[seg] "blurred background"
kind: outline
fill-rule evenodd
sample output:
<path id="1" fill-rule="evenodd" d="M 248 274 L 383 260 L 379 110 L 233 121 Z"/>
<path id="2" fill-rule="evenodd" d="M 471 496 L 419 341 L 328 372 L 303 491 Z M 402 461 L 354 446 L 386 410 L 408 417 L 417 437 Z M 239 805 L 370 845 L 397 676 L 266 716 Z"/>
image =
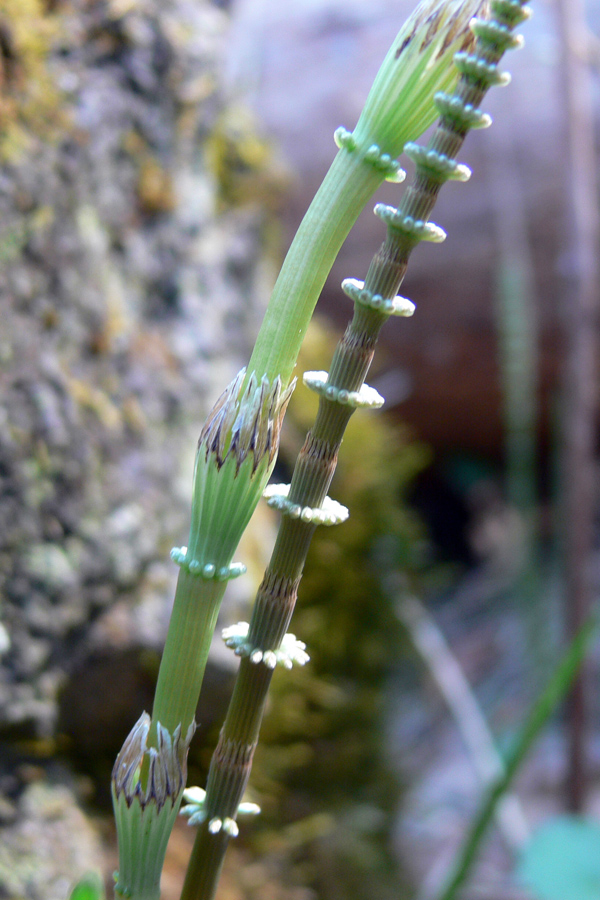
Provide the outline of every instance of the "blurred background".
<path id="1" fill-rule="evenodd" d="M 169 548 L 186 540 L 194 450 L 203 418 L 225 385 L 247 361 L 282 257 L 335 152 L 334 128 L 354 126 L 377 68 L 413 4 L 410 0 L 55 0 L 0 0 L 0 586 L 0 897 L 60 900 L 83 872 L 98 869 L 109 885 L 117 862 L 108 788 L 113 759 L 142 709 L 149 710 L 176 579 Z M 600 2 L 589 0 L 586 26 L 568 55 L 560 3 L 536 0 L 533 19 L 522 27 L 526 48 L 505 58 L 513 83 L 485 99 L 494 127 L 469 135 L 461 160 L 474 169 L 470 183 L 445 186 L 433 217 L 449 234 L 444 245 L 417 247 L 402 290 L 418 307 L 413 318 L 389 320 L 369 380 L 386 398 L 385 412 L 354 416 L 343 446 L 332 495 L 350 507 L 349 523 L 314 539 L 293 627 L 312 655 L 307 669 L 277 675 L 250 788 L 264 812 L 230 848 L 220 894 L 229 900 L 380 900 L 401 896 L 435 897 L 476 811 L 483 789 L 595 598 L 598 583 L 595 335 L 598 282 L 594 259 L 597 238 L 594 136 L 597 123 Z M 568 810 L 585 815 L 591 856 L 600 859 L 600 750 L 597 641 L 566 712 L 558 708 L 519 772 L 514 803 L 482 847 L 462 897 L 490 900 L 545 900 L 544 887 L 527 885 L 522 861 L 532 833 Z M 338 286 L 343 277 L 363 278 L 384 234 L 369 206 L 350 235 L 327 283 L 297 369 L 325 369 L 352 308 Z M 190 783 L 203 785 L 235 673 L 235 657 L 215 640 L 190 757 Z M 277 518 L 261 506 L 238 553 L 249 573 L 229 586 L 221 617 L 223 626 L 245 617 L 272 545 Z M 287 416 L 276 480 L 287 479 L 316 409 L 311 395 L 299 386 Z M 182 822 L 173 834 L 163 884 L 165 900 L 177 897 L 194 833 Z M 561 889 L 558 900 L 600 898 L 600 873 L 593 870 L 585 891 Z M 388 184 L 376 199 L 397 204 L 403 187 Z M 583 75 L 575 92 L 569 66 Z"/>

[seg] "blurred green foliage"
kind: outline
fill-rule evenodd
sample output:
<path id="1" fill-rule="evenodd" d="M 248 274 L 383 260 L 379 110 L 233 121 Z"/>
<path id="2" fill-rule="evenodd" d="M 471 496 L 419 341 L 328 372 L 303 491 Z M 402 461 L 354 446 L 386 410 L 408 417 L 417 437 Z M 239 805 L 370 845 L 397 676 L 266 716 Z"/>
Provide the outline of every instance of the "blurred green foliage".
<path id="1" fill-rule="evenodd" d="M 104 900 L 105 896 L 104 888 L 100 876 L 96 873 L 88 873 L 74 886 L 68 900 Z"/>

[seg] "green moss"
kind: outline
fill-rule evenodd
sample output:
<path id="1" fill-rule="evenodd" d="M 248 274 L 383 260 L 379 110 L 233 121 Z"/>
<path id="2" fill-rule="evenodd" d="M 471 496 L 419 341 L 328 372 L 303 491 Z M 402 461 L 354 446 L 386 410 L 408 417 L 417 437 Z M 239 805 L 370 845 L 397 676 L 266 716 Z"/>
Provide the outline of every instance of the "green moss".
<path id="1" fill-rule="evenodd" d="M 278 159 L 272 145 L 259 132 L 257 123 L 249 110 L 240 106 L 233 106 L 226 109 L 218 118 L 205 144 L 205 157 L 209 168 L 216 180 L 219 200 L 224 207 L 238 207 L 258 202 L 264 208 L 272 210 L 277 207 L 289 185 L 289 174 Z"/>

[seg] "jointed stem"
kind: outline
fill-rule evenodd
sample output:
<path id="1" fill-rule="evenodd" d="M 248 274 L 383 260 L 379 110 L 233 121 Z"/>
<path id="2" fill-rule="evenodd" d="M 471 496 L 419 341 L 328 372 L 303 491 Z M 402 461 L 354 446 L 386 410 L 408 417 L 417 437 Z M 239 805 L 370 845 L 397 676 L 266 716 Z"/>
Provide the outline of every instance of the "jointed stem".
<path id="1" fill-rule="evenodd" d="M 435 120 L 436 113 L 432 99 L 436 90 L 449 90 L 455 85 L 456 73 L 451 61 L 456 50 L 472 48 L 473 38 L 468 26 L 471 17 L 480 13 L 484 5 L 483 0 L 444 0 L 444 2 L 420 4 L 399 33 L 380 69 L 353 134 L 339 128 L 335 138 L 340 150 L 300 226 L 281 269 L 247 371 L 266 372 L 269 377 L 280 376 L 284 384 L 288 383 L 309 322 L 326 278 L 346 237 L 366 203 L 384 179 L 398 180 L 398 165 L 395 159 L 412 136 L 422 134 Z"/>
<path id="2" fill-rule="evenodd" d="M 286 633 L 310 541 L 317 524 L 336 524 L 348 513 L 326 496 L 335 468 L 340 441 L 354 408 L 382 405 L 378 393 L 363 385 L 381 326 L 391 314 L 409 314 L 410 303 L 394 296 L 404 276 L 408 255 L 420 239 L 440 240 L 443 233 L 426 222 L 442 182 L 451 177 L 463 179 L 466 170 L 453 160 L 467 130 L 487 121 L 475 106 L 489 84 L 499 81 L 492 63 L 513 40 L 510 32 L 520 18 L 522 0 L 489 0 L 500 22 L 477 22 L 472 30 L 479 35 L 479 55 L 472 53 L 474 41 L 468 22 L 484 8 L 484 0 L 423 0 L 398 35 L 381 68 L 355 130 L 335 132 L 339 152 L 294 241 L 276 286 L 247 371 L 239 374 L 216 403 L 202 431 L 196 458 L 189 546 L 173 550 L 172 559 L 182 567 L 169 634 L 160 670 L 152 723 L 145 714 L 127 739 L 112 776 L 122 872 L 116 890 L 132 900 L 145 900 L 136 880 L 140 867 L 146 869 L 154 891 L 159 881 L 167 838 L 183 792 L 186 753 L 192 734 L 196 703 L 225 582 L 244 568 L 231 560 L 274 464 L 281 421 L 292 387 L 290 380 L 300 346 L 323 283 L 344 239 L 369 197 L 384 179 L 401 180 L 396 157 L 404 148 L 417 164 L 417 175 L 400 211 L 385 206 L 375 209 L 388 226 L 388 237 L 369 270 L 365 286 L 346 281 L 343 289 L 356 303 L 355 314 L 335 354 L 330 375 L 307 373 L 305 382 L 321 396 L 317 420 L 301 452 L 291 485 L 269 501 L 285 513 L 273 555 L 258 595 L 250 626 L 243 625 L 226 639 L 243 657 L 236 687 L 209 774 L 207 795 L 193 816 L 201 824 L 183 897 L 212 898 L 228 840 L 237 832 L 236 815 L 248 777 L 274 664 L 306 661 L 305 646 Z M 443 117 L 428 151 L 406 143 L 433 123 L 436 105 Z M 436 94 L 436 89 L 451 89 L 456 81 L 452 58 L 462 73 L 456 95 Z"/>
<path id="3" fill-rule="evenodd" d="M 223 827 L 224 820 L 234 820 L 247 783 L 273 670 L 266 663 L 280 647 L 290 621 L 310 541 L 318 522 L 335 469 L 339 447 L 349 419 L 360 400 L 350 402 L 350 395 L 357 397 L 370 366 L 381 327 L 394 310 L 392 304 L 403 279 L 411 251 L 421 239 L 440 240 L 440 229 L 426 224 L 442 183 L 452 177 L 465 181 L 465 169 L 453 162 L 469 128 L 488 123 L 477 108 L 488 87 L 499 80 L 494 67 L 506 48 L 514 45 L 510 30 L 526 15 L 519 16 L 521 5 L 510 0 L 495 0 L 494 9 L 500 20 L 492 39 L 482 31 L 474 59 L 482 61 L 475 76 L 467 64 L 453 97 L 441 96 L 437 101 L 442 117 L 425 151 L 411 144 L 407 151 L 416 163 L 417 173 L 398 210 L 388 207 L 376 207 L 376 212 L 388 225 L 387 238 L 371 262 L 364 286 L 352 285 L 343 289 L 355 300 L 354 316 L 336 350 L 326 385 L 312 386 L 320 395 L 317 417 L 298 458 L 287 497 L 280 507 L 284 512 L 272 557 L 258 592 L 247 637 L 248 655 L 241 661 L 234 692 L 210 768 L 205 803 L 205 817 L 199 828 L 181 900 L 213 900 L 231 830 Z M 311 273 L 295 272 L 296 280 Z M 485 64 L 493 65 L 485 75 Z"/>
<path id="4" fill-rule="evenodd" d="M 228 838 L 221 830 L 216 841 L 209 828 L 215 819 L 234 818 L 246 787 L 273 670 L 262 663 L 256 665 L 245 657 L 241 662 L 232 698 L 210 769 L 207 788 L 205 821 L 200 825 L 182 895 L 182 900 L 206 900 L 214 896 Z M 247 641 L 263 652 L 279 648 L 293 612 L 299 582 L 316 524 L 285 516 L 282 520 L 272 557 L 257 595 Z M 335 469 L 337 454 L 344 430 L 354 409 L 321 398 L 314 428 L 308 435 L 295 468 L 289 495 L 289 502 L 317 508 L 324 500 Z M 354 328 L 354 322 L 364 317 L 357 315 L 335 354 L 340 370 L 336 387 L 352 392 L 361 386 L 373 355 L 376 337 L 360 327 Z M 379 320 L 377 332 L 387 317 L 375 314 Z"/>

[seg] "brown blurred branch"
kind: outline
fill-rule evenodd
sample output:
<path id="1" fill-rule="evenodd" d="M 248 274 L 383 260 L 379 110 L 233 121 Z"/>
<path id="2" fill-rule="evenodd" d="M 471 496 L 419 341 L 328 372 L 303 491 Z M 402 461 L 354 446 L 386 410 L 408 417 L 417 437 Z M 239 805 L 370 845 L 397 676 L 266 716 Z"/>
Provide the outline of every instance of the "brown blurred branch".
<path id="1" fill-rule="evenodd" d="M 578 48 L 585 46 L 587 33 L 583 0 L 557 0 L 563 60 L 564 104 L 568 162 L 569 252 L 572 268 L 565 296 L 565 314 L 566 351 L 563 406 L 563 454 L 564 524 L 566 585 L 565 593 L 567 638 L 571 640 L 588 617 L 591 605 L 590 560 L 593 536 L 594 494 L 594 445 L 596 402 L 596 332 L 600 276 L 597 259 L 600 248 L 600 228 L 597 198 L 591 74 L 589 64 L 581 58 Z M 567 789 L 569 808 L 580 810 L 585 798 L 587 777 L 585 754 L 586 710 L 586 673 L 583 669 L 572 690 L 569 707 L 570 741 Z"/>

